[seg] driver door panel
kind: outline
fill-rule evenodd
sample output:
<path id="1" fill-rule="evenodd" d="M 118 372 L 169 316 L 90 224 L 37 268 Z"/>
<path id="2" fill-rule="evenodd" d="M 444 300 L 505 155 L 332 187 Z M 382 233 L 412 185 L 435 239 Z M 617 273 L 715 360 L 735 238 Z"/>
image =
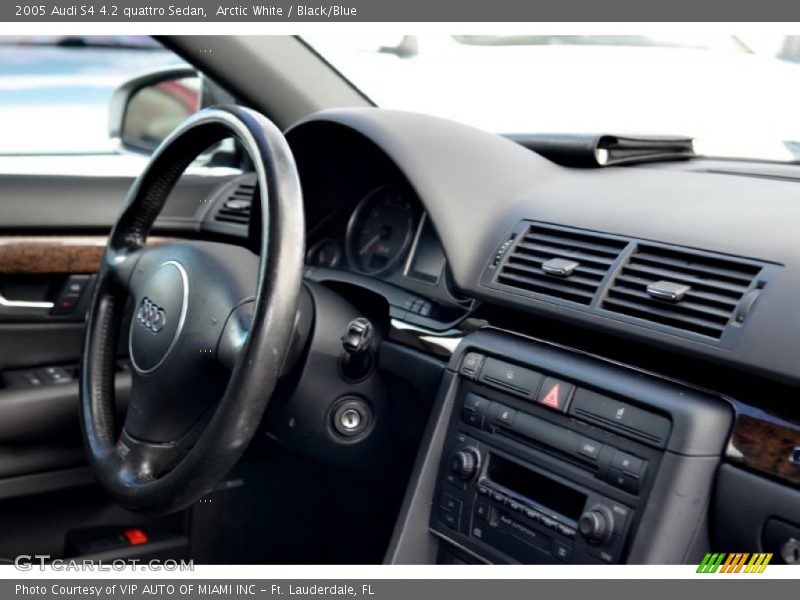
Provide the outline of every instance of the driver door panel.
<path id="1" fill-rule="evenodd" d="M 78 421 L 78 367 L 83 344 L 85 315 L 108 234 L 133 179 L 128 177 L 21 175 L 0 175 L 0 310 L 0 532 L 0 559 L 12 559 L 19 554 L 48 554 L 55 558 L 71 553 L 66 540 L 78 529 L 138 526 L 168 539 L 168 556 L 183 556 L 188 546 L 182 536 L 183 513 L 164 521 L 124 511 L 96 484 L 87 463 Z M 197 232 L 203 214 L 209 205 L 206 201 L 230 176 L 186 176 L 178 183 L 154 229 L 156 244 Z M 130 374 L 127 367 L 127 322 L 121 330 L 115 395 L 120 416 L 124 414 L 130 390 Z"/>

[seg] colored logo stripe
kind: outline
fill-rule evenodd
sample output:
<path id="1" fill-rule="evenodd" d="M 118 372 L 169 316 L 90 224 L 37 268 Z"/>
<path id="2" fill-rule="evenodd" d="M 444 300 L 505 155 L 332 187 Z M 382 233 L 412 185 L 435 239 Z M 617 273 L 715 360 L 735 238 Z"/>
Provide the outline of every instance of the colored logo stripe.
<path id="1" fill-rule="evenodd" d="M 763 573 L 773 556 L 772 552 L 766 554 L 762 553 L 760 554 L 755 554 L 743 572 L 748 573 Z"/>
<path id="2" fill-rule="evenodd" d="M 773 557 L 773 553 L 733 553 L 729 554 L 723 553 L 706 553 L 696 572 L 701 573 L 736 573 L 763 573 L 765 569 Z"/>
<path id="3" fill-rule="evenodd" d="M 723 564 L 720 570 L 721 573 L 738 573 L 742 568 L 750 555 L 749 553 L 735 553 L 728 555 L 727 560 Z"/>
<path id="4" fill-rule="evenodd" d="M 706 553 L 706 554 L 703 560 L 700 564 L 697 570 L 698 573 L 715 573 L 719 567 L 720 563 L 722 562 L 726 555 L 725 553 Z"/>

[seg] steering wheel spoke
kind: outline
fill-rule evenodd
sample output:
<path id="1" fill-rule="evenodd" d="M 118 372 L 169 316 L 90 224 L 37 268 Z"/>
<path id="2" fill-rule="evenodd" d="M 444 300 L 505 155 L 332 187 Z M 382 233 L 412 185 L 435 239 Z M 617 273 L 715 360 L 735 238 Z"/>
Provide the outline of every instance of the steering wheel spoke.
<path id="1" fill-rule="evenodd" d="M 145 252 L 145 249 L 131 250 L 124 249 L 118 250 L 108 248 L 105 253 L 104 260 L 106 270 L 113 284 L 131 294 L 131 279 L 137 264 L 140 259 Z"/>
<path id="2" fill-rule="evenodd" d="M 236 307 L 227 320 L 222 332 L 217 349 L 216 357 L 220 364 L 231 372 L 235 366 L 238 358 L 246 342 L 251 325 L 254 304 L 252 300 L 243 303 Z"/>
<path id="3" fill-rule="evenodd" d="M 139 440 L 129 435 L 124 428 L 115 447 L 115 451 L 119 461 L 120 479 L 132 485 L 140 485 L 156 480 L 168 470 L 187 450 L 186 445 L 181 445 L 177 443 L 158 443 Z"/>

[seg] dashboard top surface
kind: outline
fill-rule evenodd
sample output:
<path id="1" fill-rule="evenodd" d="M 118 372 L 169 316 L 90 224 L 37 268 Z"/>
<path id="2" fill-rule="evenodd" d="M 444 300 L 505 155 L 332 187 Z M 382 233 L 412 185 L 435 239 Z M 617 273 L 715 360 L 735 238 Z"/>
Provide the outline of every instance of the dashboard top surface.
<path id="1" fill-rule="evenodd" d="M 369 154 L 386 157 L 417 196 L 441 240 L 455 291 L 467 297 L 562 320 L 786 381 L 797 383 L 800 322 L 793 307 L 800 291 L 800 247 L 796 243 L 796 224 L 800 215 L 796 181 L 765 172 L 770 167 L 754 164 L 702 160 L 597 169 L 565 169 L 505 138 L 434 117 L 376 109 L 349 109 L 321 112 L 294 126 L 287 134 L 301 165 L 308 154 L 318 166 L 334 155 L 361 150 L 351 157 L 357 165 Z M 500 245 L 519 222 L 525 219 L 757 261 L 781 266 L 759 298 L 734 345 L 723 347 L 657 330 L 647 323 L 623 322 L 539 298 L 520 298 L 481 286 L 481 275 Z M 347 171 L 338 171 L 338 177 L 348 178 Z M 368 174 L 369 168 L 352 171 Z"/>
<path id="2" fill-rule="evenodd" d="M 326 111 L 310 116 L 287 130 L 287 137 L 298 162 L 306 201 L 308 265 L 318 279 L 340 277 L 352 282 L 369 282 L 385 291 L 400 290 L 391 303 L 400 307 L 392 316 L 402 318 L 408 314 L 404 305 L 424 299 L 454 311 L 428 321 L 432 329 L 442 329 L 477 305 L 509 310 L 523 319 L 526 314 L 628 340 L 677 356 L 689 357 L 792 385 L 800 385 L 800 325 L 795 306 L 800 293 L 800 246 L 796 240 L 800 216 L 798 166 L 708 159 L 588 169 L 561 167 L 506 138 L 432 116 L 367 108 Z M 728 345 L 672 333 L 645 321 L 623 320 L 534 294 L 523 297 L 486 286 L 481 282 L 488 265 L 505 239 L 523 220 L 677 247 L 776 266 L 776 270 L 761 293 L 734 342 Z M 42 213 L 53 232 L 102 232 L 113 222 L 131 177 L 41 176 L 34 190 L 25 176 L 1 175 L 6 192 L 3 230 L 9 234 L 40 229 Z M 245 224 L 215 222 L 215 215 L 240 176 L 211 170 L 183 177 L 157 224 L 159 234 L 246 236 Z M 427 260 L 415 266 L 420 240 L 429 242 Z M 52 211 L 53 196 L 60 194 L 70 210 Z M 387 191 L 400 193 L 400 210 L 384 197 Z M 416 266 L 422 276 L 408 277 Z"/>

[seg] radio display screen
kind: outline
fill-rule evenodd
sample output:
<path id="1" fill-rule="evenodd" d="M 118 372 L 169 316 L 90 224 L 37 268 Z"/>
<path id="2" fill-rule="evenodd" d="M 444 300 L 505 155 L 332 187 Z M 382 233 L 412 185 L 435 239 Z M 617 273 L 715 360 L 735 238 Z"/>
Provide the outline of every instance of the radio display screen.
<path id="1" fill-rule="evenodd" d="M 577 520 L 582 513 L 586 502 L 587 496 L 579 491 L 564 485 L 545 476 L 527 469 L 520 465 L 496 455 L 492 454 L 489 460 L 487 474 L 490 480 L 518 494 L 573 520 Z"/>

